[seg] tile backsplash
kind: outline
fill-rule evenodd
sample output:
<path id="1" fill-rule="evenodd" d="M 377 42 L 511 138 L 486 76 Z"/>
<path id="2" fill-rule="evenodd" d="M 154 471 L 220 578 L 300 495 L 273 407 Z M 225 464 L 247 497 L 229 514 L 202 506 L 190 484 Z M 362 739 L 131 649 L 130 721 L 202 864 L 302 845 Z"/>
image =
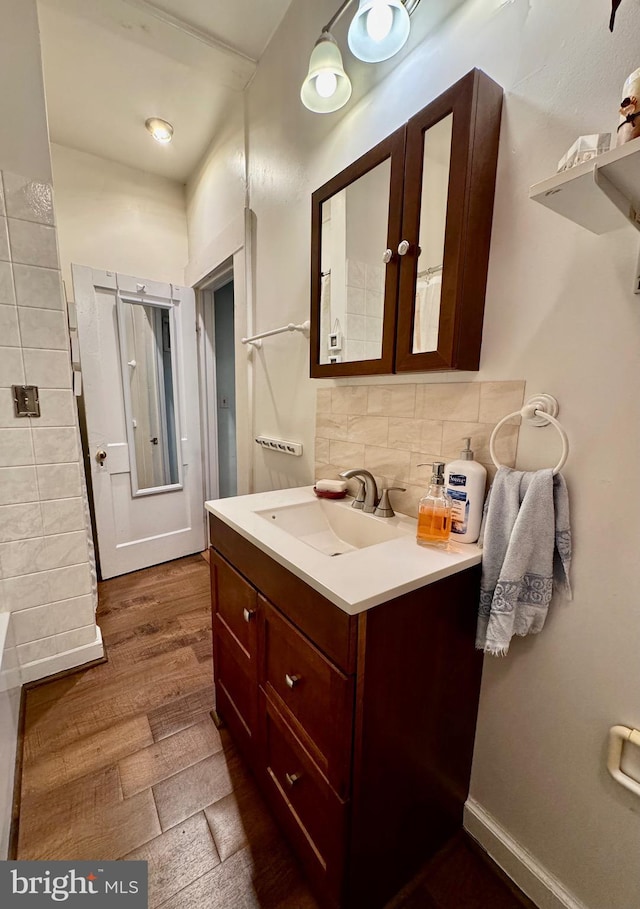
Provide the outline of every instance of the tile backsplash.
<path id="1" fill-rule="evenodd" d="M 524 380 L 469 383 L 370 385 L 349 385 L 318 389 L 317 396 L 315 466 L 315 478 L 336 478 L 341 470 L 363 466 L 374 475 L 380 487 L 403 486 L 407 492 L 393 492 L 394 508 L 403 513 L 416 516 L 418 501 L 425 491 L 431 475 L 430 464 L 436 460 L 448 461 L 458 458 L 465 437 L 471 437 L 475 459 L 485 465 L 491 478 L 496 472 L 489 453 L 489 440 L 492 430 L 501 418 L 522 408 L 525 384 Z M 515 420 L 502 428 L 496 440 L 496 452 L 501 463 L 513 467 L 516 455 L 519 427 Z"/>
<path id="2" fill-rule="evenodd" d="M 95 596 L 88 546 L 89 538 L 82 494 L 82 480 L 75 401 L 72 393 L 68 329 L 58 259 L 51 186 L 6 172 L 0 172 L 0 612 L 10 612 L 18 660 L 23 668 L 23 682 L 76 664 L 65 653 L 96 641 L 94 616 Z M 10 385 L 25 383 L 39 386 L 41 418 L 16 418 Z"/>

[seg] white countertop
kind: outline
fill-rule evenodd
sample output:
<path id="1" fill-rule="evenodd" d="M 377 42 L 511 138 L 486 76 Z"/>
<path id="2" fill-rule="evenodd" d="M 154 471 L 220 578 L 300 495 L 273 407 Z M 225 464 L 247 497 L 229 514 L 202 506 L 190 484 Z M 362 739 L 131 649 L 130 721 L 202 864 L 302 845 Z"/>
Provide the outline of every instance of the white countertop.
<path id="1" fill-rule="evenodd" d="M 308 486 L 215 500 L 206 502 L 206 509 L 348 614 L 355 615 L 379 604 L 480 563 L 482 551 L 474 544 L 449 544 L 449 550 L 419 546 L 415 541 L 416 519 L 398 514 L 393 518 L 377 518 L 364 514 L 362 519 L 392 524 L 405 532 L 398 538 L 346 553 L 335 559 L 322 553 L 265 520 L 257 511 L 316 501 L 312 486 Z M 330 502 L 331 508 L 351 508 L 352 498 Z"/>

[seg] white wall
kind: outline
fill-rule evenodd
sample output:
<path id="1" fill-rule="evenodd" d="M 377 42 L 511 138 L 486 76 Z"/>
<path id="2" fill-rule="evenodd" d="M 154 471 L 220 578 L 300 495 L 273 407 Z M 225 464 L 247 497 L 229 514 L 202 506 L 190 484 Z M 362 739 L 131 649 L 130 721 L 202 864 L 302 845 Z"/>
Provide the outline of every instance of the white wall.
<path id="1" fill-rule="evenodd" d="M 42 65 L 36 4 L 34 0 L 0 0 L 0 85 L 3 89 L 0 94 L 0 167 L 15 173 L 26 174 L 35 180 L 50 182 L 51 173 L 45 100 L 42 84 Z"/>
<path id="2" fill-rule="evenodd" d="M 159 282 L 183 284 L 188 252 L 184 185 L 166 178 L 150 174 L 92 155 L 62 146 L 53 144 L 51 148 L 60 254 L 64 279 L 71 299 L 71 264 L 85 265 L 97 269 L 114 271 Z"/>
<path id="3" fill-rule="evenodd" d="M 332 0 L 310 4 L 295 0 L 262 60 L 248 93 L 249 203 L 256 216 L 256 329 L 306 319 L 309 309 L 310 193 L 476 65 L 506 88 L 481 370 L 457 376 L 460 380 L 526 379 L 528 395 L 541 390 L 557 395 L 572 448 L 565 472 L 571 495 L 575 545 L 573 603 L 554 602 L 547 626 L 539 637 L 515 642 L 507 659 L 486 659 L 471 789 L 472 796 L 540 864 L 590 909 L 627 909 L 636 904 L 640 875 L 640 811 L 638 802 L 609 779 L 604 765 L 607 728 L 617 722 L 640 727 L 640 625 L 635 594 L 640 491 L 640 427 L 636 391 L 640 341 L 640 308 L 630 289 L 637 258 L 637 234 L 630 228 L 599 238 L 528 200 L 529 185 L 552 174 L 560 157 L 578 135 L 616 129 L 622 82 L 638 64 L 639 5 L 622 3 L 614 36 L 607 31 L 608 5 L 598 0 L 469 0 L 364 98 L 337 114 L 323 117 L 306 112 L 297 98 L 313 43 L 336 6 Z M 270 338 L 255 360 L 255 414 L 261 431 L 305 442 L 306 456 L 295 460 L 254 451 L 256 489 L 310 482 L 316 384 L 308 379 L 308 346 L 299 335 Z M 524 429 L 520 435 L 519 466 L 534 467 L 554 462 L 559 452 L 551 431 Z M 208 200 L 219 223 L 234 217 L 225 193 Z M 206 222 L 201 217 L 190 225 L 192 248 L 206 246 Z M 190 191 L 189 216 L 202 210 L 201 187 L 208 185 L 203 175 Z M 452 374 L 407 377 L 412 381 L 452 381 Z M 213 175 L 225 167 L 214 155 L 207 164 Z M 227 147 L 242 148 L 241 128 Z"/>

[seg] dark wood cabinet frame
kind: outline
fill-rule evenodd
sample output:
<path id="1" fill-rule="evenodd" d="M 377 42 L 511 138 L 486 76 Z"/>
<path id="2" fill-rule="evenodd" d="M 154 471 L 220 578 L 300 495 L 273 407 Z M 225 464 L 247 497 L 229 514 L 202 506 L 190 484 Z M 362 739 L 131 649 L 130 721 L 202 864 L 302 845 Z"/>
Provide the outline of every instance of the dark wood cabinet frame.
<path id="1" fill-rule="evenodd" d="M 479 369 L 503 93 L 502 88 L 476 68 L 409 120 L 407 124 L 327 183 L 312 196 L 311 328 L 311 377 L 351 376 L 434 370 L 475 370 Z M 320 365 L 321 204 L 389 156 L 392 167 L 387 246 L 395 252 L 386 272 L 382 359 Z M 438 346 L 436 352 L 412 353 L 425 132 L 452 113 L 453 119 Z M 409 252 L 401 258 L 396 252 L 400 239 L 408 240 Z"/>

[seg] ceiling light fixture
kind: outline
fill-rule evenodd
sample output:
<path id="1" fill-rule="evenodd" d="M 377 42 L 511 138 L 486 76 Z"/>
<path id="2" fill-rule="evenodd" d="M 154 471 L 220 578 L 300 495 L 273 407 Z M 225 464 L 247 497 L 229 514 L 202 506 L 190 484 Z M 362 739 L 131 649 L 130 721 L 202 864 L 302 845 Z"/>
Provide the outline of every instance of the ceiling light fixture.
<path id="1" fill-rule="evenodd" d="M 408 38 L 410 30 L 410 16 L 421 0 L 359 0 L 359 7 L 349 28 L 348 37 L 349 47 L 354 56 L 363 61 L 374 63 L 389 59 L 403 47 Z M 312 52 L 307 75 L 303 83 L 300 94 L 303 104 L 312 112 L 327 113 L 338 110 L 348 102 L 352 92 L 351 83 L 343 65 L 342 56 L 331 30 L 355 0 L 345 0 L 325 27 Z"/>
<path id="2" fill-rule="evenodd" d="M 145 122 L 145 127 L 151 134 L 155 140 L 162 144 L 166 144 L 172 141 L 173 133 L 173 127 L 169 122 L 159 118 L 148 118 Z"/>

